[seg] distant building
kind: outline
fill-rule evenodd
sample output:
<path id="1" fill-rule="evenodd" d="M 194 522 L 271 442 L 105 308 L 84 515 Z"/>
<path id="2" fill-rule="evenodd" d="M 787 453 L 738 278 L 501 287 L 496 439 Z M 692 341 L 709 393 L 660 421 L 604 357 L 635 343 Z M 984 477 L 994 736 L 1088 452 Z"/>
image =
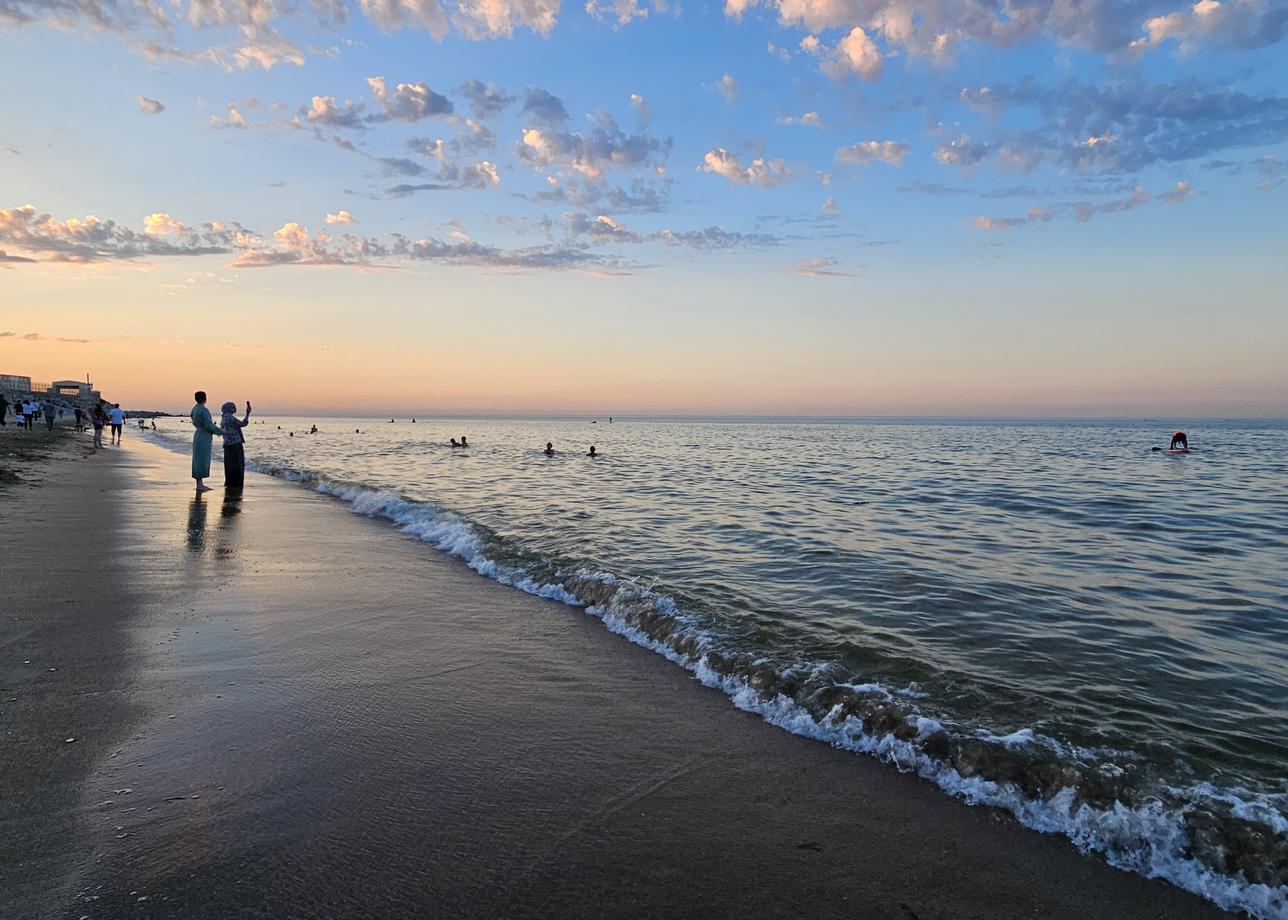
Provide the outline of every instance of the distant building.
<path id="1" fill-rule="evenodd" d="M 31 392 L 31 388 L 32 382 L 31 377 L 27 376 L 0 374 L 0 393 L 9 394 L 27 394 Z"/>
<path id="2" fill-rule="evenodd" d="M 80 402 L 95 401 L 100 397 L 99 391 L 93 389 L 92 384 L 87 381 L 70 380 L 55 381 L 46 388 L 46 393 L 51 397 L 69 399 Z"/>
<path id="3" fill-rule="evenodd" d="M 41 399 L 49 399 L 66 406 L 80 405 L 86 408 L 101 399 L 101 394 L 89 381 L 69 380 L 59 380 L 52 383 L 34 382 L 31 377 L 19 375 L 0 375 L 0 393 L 25 397 L 32 396 Z"/>

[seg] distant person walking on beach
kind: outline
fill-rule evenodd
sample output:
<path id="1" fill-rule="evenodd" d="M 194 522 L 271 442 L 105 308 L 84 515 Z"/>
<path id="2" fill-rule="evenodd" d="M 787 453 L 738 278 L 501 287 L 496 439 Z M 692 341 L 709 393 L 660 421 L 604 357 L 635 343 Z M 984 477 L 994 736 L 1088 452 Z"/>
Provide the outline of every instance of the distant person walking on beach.
<path id="1" fill-rule="evenodd" d="M 236 404 L 230 400 L 221 406 L 221 425 L 224 437 L 224 461 L 225 487 L 227 491 L 241 491 L 244 486 L 245 459 L 244 454 L 244 435 L 242 429 L 248 424 L 252 409 L 251 404 L 247 400 L 245 417 L 239 420 L 236 415 Z"/>
<path id="2" fill-rule="evenodd" d="M 120 407 L 119 403 L 114 403 L 112 408 L 108 411 L 111 427 L 111 440 L 113 444 L 120 445 L 123 435 L 123 423 L 125 419 L 125 412 Z"/>
<path id="3" fill-rule="evenodd" d="M 6 398 L 0 393 L 0 427 L 7 427 L 6 417 L 9 409 L 9 404 Z"/>
<path id="4" fill-rule="evenodd" d="M 36 410 L 36 406 L 34 402 L 30 400 L 24 400 L 22 404 L 23 428 L 30 431 L 33 427 L 33 421 Z"/>
<path id="5" fill-rule="evenodd" d="M 48 401 L 43 404 L 43 414 L 46 424 L 47 431 L 53 431 L 54 424 L 57 411 L 57 407 Z"/>
<path id="6" fill-rule="evenodd" d="M 84 432 L 84 422 L 83 424 L 84 415 L 83 410 L 79 407 L 74 408 L 75 427 L 75 431 L 80 432 Z"/>
<path id="7" fill-rule="evenodd" d="M 93 447 L 98 448 L 103 448 L 102 438 L 103 428 L 107 421 L 107 416 L 102 406 L 101 402 L 94 406 L 91 419 L 94 431 L 93 438 Z"/>
<path id="8" fill-rule="evenodd" d="M 223 430 L 215 425 L 209 411 L 205 406 L 207 395 L 204 391 L 198 391 L 193 395 L 196 403 L 191 411 L 190 416 L 194 429 L 192 456 L 192 477 L 196 482 L 196 492 L 210 491 L 210 487 L 204 484 L 204 479 L 209 476 L 210 471 L 212 444 L 212 435 L 224 435 Z"/>

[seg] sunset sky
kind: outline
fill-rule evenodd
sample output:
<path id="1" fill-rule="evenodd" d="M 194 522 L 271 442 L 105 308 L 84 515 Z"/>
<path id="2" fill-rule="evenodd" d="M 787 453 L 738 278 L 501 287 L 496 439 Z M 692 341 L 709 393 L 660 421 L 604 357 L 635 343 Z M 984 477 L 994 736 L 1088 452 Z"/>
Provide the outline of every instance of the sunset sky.
<path id="1" fill-rule="evenodd" d="M 730 0 L 726 5 L 637 0 L 298 0 L 0 0 L 0 373 L 92 378 L 111 397 L 136 408 L 185 408 L 196 386 L 271 411 L 457 411 L 1061 415 L 1288 416 L 1288 4 L 1274 0 L 1035 0 Z"/>

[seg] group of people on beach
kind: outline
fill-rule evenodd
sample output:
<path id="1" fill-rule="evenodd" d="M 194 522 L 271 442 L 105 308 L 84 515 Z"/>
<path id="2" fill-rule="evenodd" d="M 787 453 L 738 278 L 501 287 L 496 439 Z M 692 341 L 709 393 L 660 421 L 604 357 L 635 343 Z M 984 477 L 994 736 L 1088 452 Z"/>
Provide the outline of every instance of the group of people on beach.
<path id="1" fill-rule="evenodd" d="M 192 459 L 192 476 L 196 482 L 196 491 L 200 493 L 212 490 L 203 482 L 210 474 L 213 435 L 220 435 L 223 439 L 225 479 L 225 490 L 240 492 L 244 486 L 245 457 L 244 452 L 245 436 L 243 430 L 249 423 L 252 407 L 248 400 L 245 405 L 245 415 L 241 418 L 237 418 L 237 406 L 232 400 L 222 404 L 220 425 L 216 425 L 209 410 L 206 406 L 207 393 L 197 390 L 194 394 L 195 404 L 190 413 L 190 418 L 195 431 L 193 438 Z"/>
<path id="2" fill-rule="evenodd" d="M 63 418 L 67 411 L 65 406 L 60 406 L 48 400 L 41 401 L 30 397 L 15 397 L 12 403 L 4 396 L 0 394 L 0 428 L 8 428 L 7 417 L 10 409 L 14 409 L 15 421 L 22 430 L 34 430 L 37 420 L 44 420 L 46 431 L 53 431 L 57 420 Z M 73 408 L 74 429 L 78 434 L 87 431 L 87 422 L 93 426 L 93 443 L 96 448 L 103 448 L 102 438 L 103 428 L 110 428 L 112 444 L 120 446 L 126 414 L 118 402 L 109 405 L 106 401 L 100 400 L 87 410 L 77 406 Z"/>

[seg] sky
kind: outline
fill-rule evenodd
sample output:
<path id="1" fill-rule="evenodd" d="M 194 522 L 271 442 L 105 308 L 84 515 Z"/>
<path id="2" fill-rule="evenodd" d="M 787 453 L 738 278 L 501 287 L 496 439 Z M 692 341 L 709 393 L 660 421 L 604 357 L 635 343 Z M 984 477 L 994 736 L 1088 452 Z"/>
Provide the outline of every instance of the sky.
<path id="1" fill-rule="evenodd" d="M 883 415 L 1288 416 L 1288 0 L 728 0 L 724 5 L 642 0 L 175 0 L 0 0 L 0 370 L 45 380 L 91 376 L 109 397 L 136 408 L 184 409 L 197 388 L 271 412 L 506 412 Z"/>

